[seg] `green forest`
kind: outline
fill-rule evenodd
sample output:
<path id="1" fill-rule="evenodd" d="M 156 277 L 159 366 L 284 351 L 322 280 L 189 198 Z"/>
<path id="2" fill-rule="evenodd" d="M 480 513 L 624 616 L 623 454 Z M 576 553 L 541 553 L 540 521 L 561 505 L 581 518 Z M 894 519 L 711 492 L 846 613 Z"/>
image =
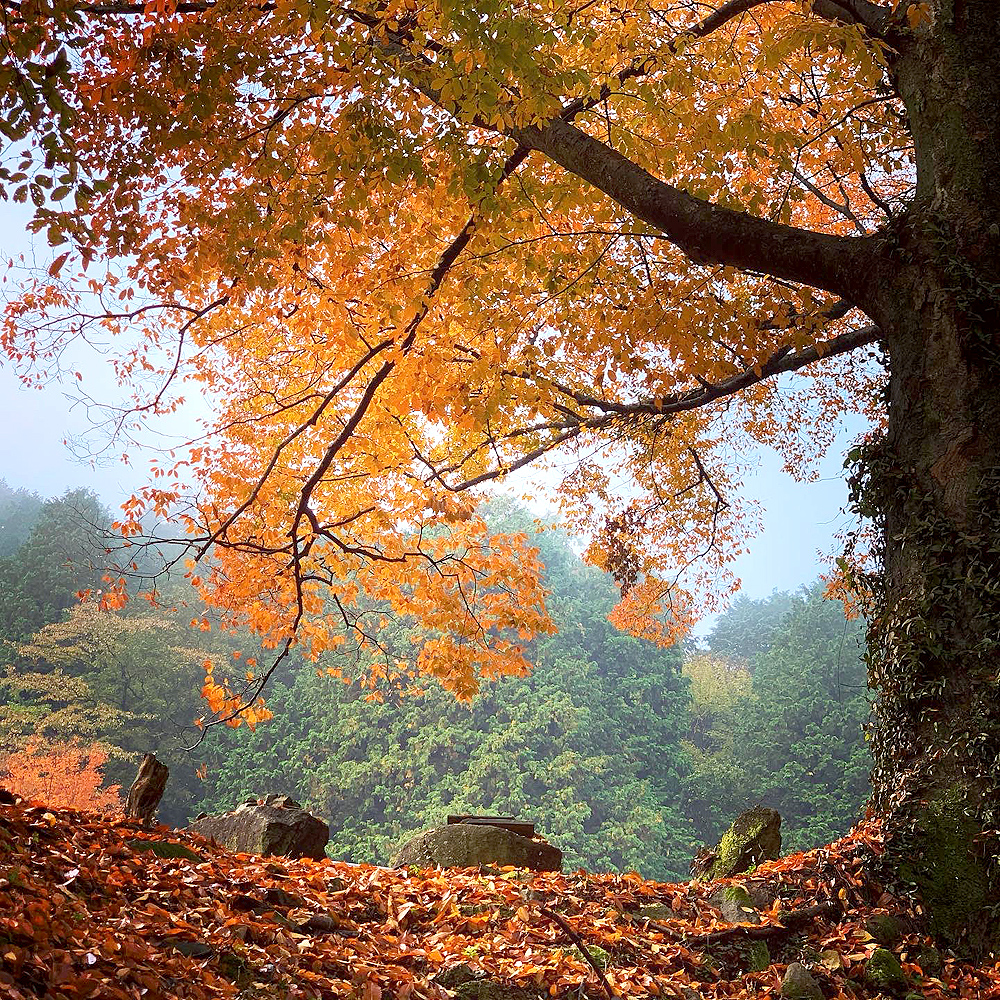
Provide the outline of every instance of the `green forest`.
<path id="1" fill-rule="evenodd" d="M 330 856 L 344 861 L 386 863 L 409 834 L 441 823 L 448 812 L 490 812 L 524 816 L 565 853 L 565 867 L 599 871 L 634 870 L 651 879 L 682 879 L 697 848 L 714 842 L 738 811 L 760 802 L 781 812 L 785 849 L 797 850 L 830 842 L 848 831 L 864 809 L 871 763 L 864 733 L 871 705 L 865 679 L 863 622 L 846 620 L 841 603 L 825 599 L 820 581 L 760 601 L 737 597 L 703 641 L 665 649 L 617 631 L 606 618 L 620 596 L 610 576 L 583 563 L 568 537 L 509 504 L 496 502 L 487 513 L 492 527 L 530 532 L 544 562 L 548 607 L 559 632 L 532 641 L 532 675 L 494 680 L 467 706 L 429 680 L 418 691 L 390 683 L 372 689 L 350 679 L 351 665 L 327 653 L 318 664 L 289 658 L 271 682 L 267 702 L 275 717 L 257 728 L 214 729 L 194 748 L 205 659 L 236 664 L 256 651 L 249 637 L 191 625 L 210 618 L 184 580 L 162 579 L 159 607 L 133 601 L 120 612 L 98 609 L 104 532 L 111 518 L 94 494 L 76 489 L 50 500 L 0 483 L 0 763 L 28 749 L 64 752 L 74 744 L 102 749 L 104 783 L 127 787 L 144 752 L 151 750 L 172 769 L 159 818 L 180 828 L 198 813 L 224 811 L 248 796 L 287 792 L 331 824 Z M 327 676 L 327 667 L 341 668 L 344 678 Z"/>

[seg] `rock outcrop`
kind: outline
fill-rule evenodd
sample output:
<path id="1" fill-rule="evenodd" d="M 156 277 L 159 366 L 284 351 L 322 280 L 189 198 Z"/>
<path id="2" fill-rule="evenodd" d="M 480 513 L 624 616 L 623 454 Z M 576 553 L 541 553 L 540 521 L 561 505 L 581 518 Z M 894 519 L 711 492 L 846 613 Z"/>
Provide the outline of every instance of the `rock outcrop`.
<path id="1" fill-rule="evenodd" d="M 769 808 L 758 806 L 742 812 L 722 837 L 714 849 L 700 851 L 692 865 L 692 873 L 699 877 L 710 879 L 730 877 L 745 872 L 764 860 L 775 860 L 780 856 L 781 840 L 780 828 L 781 818 L 778 812 Z"/>
<path id="2" fill-rule="evenodd" d="M 262 800 L 248 800 L 231 812 L 222 815 L 199 817 L 189 826 L 189 830 L 214 841 L 234 852 L 258 855 L 321 859 L 325 858 L 325 846 L 329 838 L 329 825 L 302 809 L 299 804 L 287 796 L 271 796 Z"/>
<path id="3" fill-rule="evenodd" d="M 729 885 L 709 898 L 709 902 L 719 909 L 723 919 L 731 923 L 743 923 L 760 924 L 760 918 L 747 889 L 738 885 Z"/>
<path id="4" fill-rule="evenodd" d="M 780 989 L 780 995 L 787 1000 L 823 1000 L 823 994 L 817 982 L 803 964 L 795 962 L 789 965 L 783 978 Z"/>
<path id="5" fill-rule="evenodd" d="M 561 871 L 562 851 L 544 842 L 524 837 L 499 827 L 459 823 L 440 827 L 421 833 L 403 845 L 393 861 L 393 867 L 472 867 L 487 864 L 502 866 L 507 865 L 539 871 Z"/>

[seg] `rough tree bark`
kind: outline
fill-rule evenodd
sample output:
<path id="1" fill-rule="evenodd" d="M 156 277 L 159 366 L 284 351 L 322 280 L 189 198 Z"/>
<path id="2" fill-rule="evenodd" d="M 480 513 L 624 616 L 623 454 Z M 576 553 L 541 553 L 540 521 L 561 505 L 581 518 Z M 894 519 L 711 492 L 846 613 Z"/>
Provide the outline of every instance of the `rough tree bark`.
<path id="1" fill-rule="evenodd" d="M 874 804 L 890 823 L 896 872 L 921 890 L 936 931 L 947 940 L 981 950 L 1000 944 L 995 900 L 1000 899 L 996 829 L 1000 824 L 1000 704 L 997 682 L 1000 653 L 1000 269 L 1000 7 L 988 0 L 941 0 L 928 29 L 901 39 L 892 65 L 895 85 L 905 104 L 917 151 L 917 197 L 895 233 L 880 249 L 873 285 L 862 305 L 881 327 L 890 370 L 888 434 L 864 455 L 855 482 L 858 500 L 882 528 L 884 576 L 877 583 L 869 637 L 872 680 L 880 695 L 875 736 Z"/>
<path id="2" fill-rule="evenodd" d="M 144 757 L 136 777 L 127 794 L 125 813 L 127 818 L 140 820 L 143 826 L 150 826 L 164 792 L 170 770 L 152 754 L 147 752 Z"/>

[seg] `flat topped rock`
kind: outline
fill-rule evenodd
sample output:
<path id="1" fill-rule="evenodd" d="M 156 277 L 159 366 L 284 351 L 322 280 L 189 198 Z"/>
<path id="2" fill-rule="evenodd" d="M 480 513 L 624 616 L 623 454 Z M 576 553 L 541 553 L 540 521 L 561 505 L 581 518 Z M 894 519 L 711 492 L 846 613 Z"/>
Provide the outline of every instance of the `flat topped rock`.
<path id="1" fill-rule="evenodd" d="M 511 816 L 501 816 L 462 814 L 454 814 L 447 817 L 448 825 L 457 824 L 484 825 L 496 826 L 529 839 L 535 837 L 535 829 L 533 823 L 518 820 Z"/>
<path id="2" fill-rule="evenodd" d="M 272 796 L 261 801 L 247 800 L 231 812 L 222 815 L 200 817 L 187 828 L 235 852 L 266 856 L 302 857 L 320 860 L 326 857 L 325 846 L 329 839 L 329 825 L 303 809 L 293 800 L 286 796 Z"/>
<path id="3" fill-rule="evenodd" d="M 494 825 L 478 823 L 455 823 L 429 830 L 414 837 L 401 848 L 393 862 L 393 867 L 472 867 L 488 864 L 519 867 L 537 871 L 561 871 L 562 851 L 544 842 L 531 839 Z"/>

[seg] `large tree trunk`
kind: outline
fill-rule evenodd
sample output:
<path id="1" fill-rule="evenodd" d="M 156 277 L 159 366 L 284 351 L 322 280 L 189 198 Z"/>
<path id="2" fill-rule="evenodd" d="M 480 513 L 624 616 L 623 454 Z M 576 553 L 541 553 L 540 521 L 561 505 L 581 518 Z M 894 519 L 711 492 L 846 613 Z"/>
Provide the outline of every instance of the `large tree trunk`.
<path id="1" fill-rule="evenodd" d="M 896 85 L 906 104 L 918 152 L 918 190 L 894 245 L 885 248 L 869 310 L 882 327 L 889 364 L 889 425 L 886 437 L 865 453 L 855 499 L 883 530 L 883 577 L 877 580 L 869 638 L 872 680 L 879 696 L 874 737 L 874 804 L 889 824 L 891 872 L 922 894 L 933 928 L 945 941 L 976 952 L 1000 947 L 998 841 L 1000 822 L 1000 281 L 1000 75 L 996 70 L 1000 39 L 1000 12 L 991 0 L 944 0 L 914 44 L 907 45 L 893 67 Z"/>

